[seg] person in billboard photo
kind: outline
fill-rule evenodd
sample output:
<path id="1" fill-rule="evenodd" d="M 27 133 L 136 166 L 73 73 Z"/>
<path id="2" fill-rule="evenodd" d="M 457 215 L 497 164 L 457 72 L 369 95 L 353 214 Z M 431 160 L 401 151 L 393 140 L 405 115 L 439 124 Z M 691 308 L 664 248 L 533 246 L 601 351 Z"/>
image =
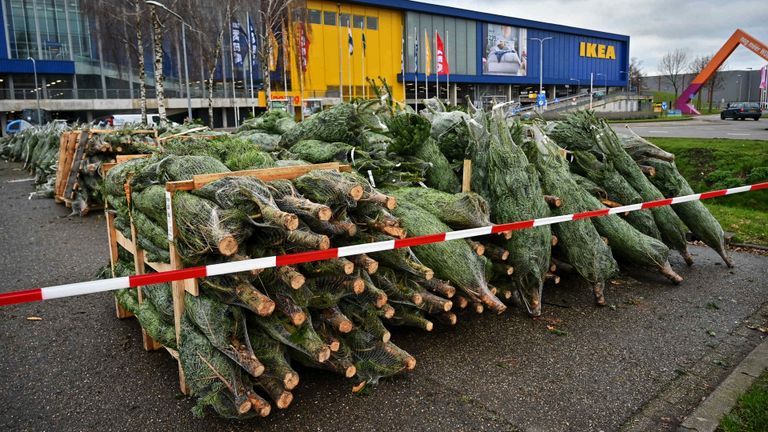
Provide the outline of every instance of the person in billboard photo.
<path id="1" fill-rule="evenodd" d="M 524 44 L 525 39 L 520 38 L 524 35 L 525 30 L 516 28 L 511 26 L 506 26 L 486 24 L 486 54 L 483 59 L 485 73 L 489 74 L 522 76 L 526 75 L 526 65 L 527 61 L 526 57 L 525 46 L 521 46 L 521 40 Z"/>

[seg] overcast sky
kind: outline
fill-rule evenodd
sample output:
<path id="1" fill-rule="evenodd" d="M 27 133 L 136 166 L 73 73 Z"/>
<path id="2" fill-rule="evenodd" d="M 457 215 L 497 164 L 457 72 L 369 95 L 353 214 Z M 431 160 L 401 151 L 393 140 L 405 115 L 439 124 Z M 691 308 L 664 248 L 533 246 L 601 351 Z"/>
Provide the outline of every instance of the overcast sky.
<path id="1" fill-rule="evenodd" d="M 740 28 L 764 43 L 768 43 L 768 0 L 740 0 L 735 2 L 719 0 L 672 1 L 668 0 L 537 0 L 523 1 L 501 0 L 421 0 L 422 2 L 462 8 L 508 16 L 622 34 L 630 36 L 630 56 L 641 59 L 645 73 L 651 75 L 656 73 L 658 60 L 667 52 L 679 48 L 687 50 L 689 58 L 716 52 L 736 29 Z M 740 46 L 728 59 L 728 70 L 751 68 L 758 69 L 767 63 L 764 59 Z"/>

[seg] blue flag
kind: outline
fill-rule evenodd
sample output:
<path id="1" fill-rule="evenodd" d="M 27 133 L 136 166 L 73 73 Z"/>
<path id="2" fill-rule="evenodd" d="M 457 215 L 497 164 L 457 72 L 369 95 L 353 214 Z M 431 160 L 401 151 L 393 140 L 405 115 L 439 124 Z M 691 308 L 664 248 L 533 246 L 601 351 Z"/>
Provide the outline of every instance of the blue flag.
<path id="1" fill-rule="evenodd" d="M 419 68 L 419 37 L 418 32 L 419 31 L 415 32 L 415 41 L 414 62 L 415 60 L 414 67 L 414 71 L 417 75 L 418 74 Z"/>
<path id="2" fill-rule="evenodd" d="M 233 64 L 239 66 L 243 65 L 243 55 L 247 50 L 247 46 L 243 46 L 240 39 L 241 35 L 242 29 L 241 25 L 234 19 L 231 24 L 232 44 Z"/>
<path id="3" fill-rule="evenodd" d="M 252 66 L 256 66 L 257 57 L 256 59 L 257 47 L 257 38 L 256 34 L 251 17 L 249 15 L 248 18 L 249 36 L 250 42 L 251 62 Z"/>

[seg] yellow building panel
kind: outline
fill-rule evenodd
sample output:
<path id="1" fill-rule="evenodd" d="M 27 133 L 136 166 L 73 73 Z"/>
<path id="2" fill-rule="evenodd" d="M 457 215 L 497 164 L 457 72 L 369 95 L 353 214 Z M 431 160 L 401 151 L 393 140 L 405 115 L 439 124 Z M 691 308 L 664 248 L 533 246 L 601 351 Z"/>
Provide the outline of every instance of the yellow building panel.
<path id="1" fill-rule="evenodd" d="M 310 42 L 308 67 L 304 77 L 304 98 L 324 97 L 329 90 L 334 93 L 338 91 L 340 75 L 339 68 L 341 63 L 343 91 L 345 99 L 349 98 L 350 84 L 354 97 L 363 97 L 362 91 L 366 83 L 363 73 L 362 30 L 358 28 L 352 28 L 354 51 L 352 57 L 348 53 L 348 28 L 338 26 L 340 16 L 336 15 L 337 25 L 314 24 L 308 25 Z M 348 14 L 352 16 L 375 17 L 378 21 L 378 29 L 366 29 L 365 76 L 372 78 L 384 77 L 391 86 L 396 100 L 402 100 L 404 96 L 404 88 L 397 80 L 397 76 L 401 71 L 401 44 L 403 29 L 403 12 L 390 9 L 341 3 L 341 14 Z M 336 14 L 338 11 L 337 2 L 310 0 L 306 3 L 309 9 Z M 298 93 L 299 83 L 295 62 L 291 63 L 293 89 Z M 350 18 L 353 23 L 355 18 Z"/>

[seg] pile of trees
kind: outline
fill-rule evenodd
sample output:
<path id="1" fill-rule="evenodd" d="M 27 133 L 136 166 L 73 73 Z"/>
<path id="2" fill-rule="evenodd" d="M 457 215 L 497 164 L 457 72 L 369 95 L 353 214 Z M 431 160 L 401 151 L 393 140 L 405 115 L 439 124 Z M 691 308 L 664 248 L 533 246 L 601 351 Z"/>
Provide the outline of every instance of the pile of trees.
<path id="1" fill-rule="evenodd" d="M 108 173 L 103 187 L 119 228 L 128 235 L 131 221 L 139 232 L 139 245 L 156 261 L 169 262 L 164 183 L 207 173 L 336 161 L 351 164 L 353 172 L 314 171 L 292 180 L 262 181 L 252 177 L 225 176 L 197 190 L 173 194 L 173 216 L 179 232 L 173 242 L 186 265 L 210 264 L 394 239 L 593 210 L 689 193 L 690 189 L 674 167 L 673 157 L 637 137 L 622 143 L 605 122 L 584 111 L 557 123 L 508 124 L 501 113 L 447 111 L 438 101 L 429 101 L 421 114 L 395 104 L 386 94 L 376 100 L 336 106 L 299 123 L 276 110 L 244 124 L 237 133 L 202 139 L 168 140 L 156 155 L 119 164 Z M 134 312 L 152 337 L 179 350 L 181 363 L 201 414 L 207 405 L 225 417 L 266 416 L 272 407 L 287 408 L 299 379 L 295 364 L 325 369 L 351 379 L 354 391 L 415 366 L 417 360 L 390 341 L 392 326 L 412 326 L 429 332 L 436 324 L 455 325 L 461 310 L 500 313 L 516 303 L 533 316 L 540 315 L 545 284 L 560 282 L 556 272 L 570 272 L 592 288 L 597 304 L 605 304 L 605 285 L 625 265 L 659 272 L 676 284 L 683 280 L 668 263 L 671 248 L 691 262 L 684 236 L 686 225 L 730 262 L 723 247 L 721 228 L 702 205 L 677 205 L 491 235 L 311 263 L 202 279 L 200 297 L 187 296 L 179 342 L 173 336 L 173 312 L 169 285 L 146 287 L 146 301 L 139 305 L 132 290 L 118 292 L 118 300 Z M 459 168 L 464 158 L 473 160 L 472 192 L 460 193 Z M 124 184 L 130 184 L 131 200 L 126 200 Z"/>

